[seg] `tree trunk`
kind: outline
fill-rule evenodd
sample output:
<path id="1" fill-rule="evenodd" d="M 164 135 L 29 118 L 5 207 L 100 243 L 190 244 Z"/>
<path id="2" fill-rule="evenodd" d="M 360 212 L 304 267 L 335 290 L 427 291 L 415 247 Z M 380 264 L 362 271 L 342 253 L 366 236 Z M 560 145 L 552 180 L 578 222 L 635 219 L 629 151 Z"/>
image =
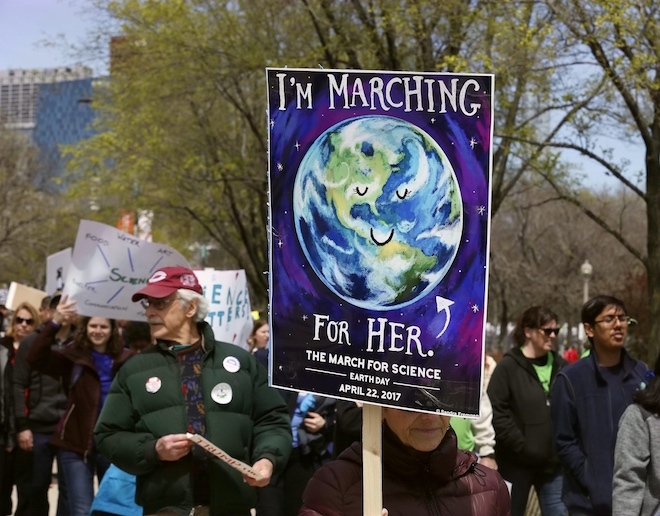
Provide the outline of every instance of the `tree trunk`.
<path id="1" fill-rule="evenodd" d="M 509 315 L 508 304 L 505 296 L 504 287 L 501 290 L 502 297 L 501 298 L 501 308 L 499 321 L 500 331 L 498 345 L 498 351 L 506 352 L 508 347 L 506 344 L 507 343 L 508 329 Z"/>
<path id="2" fill-rule="evenodd" d="M 647 255 L 647 269 L 649 304 L 649 335 L 644 359 L 651 369 L 653 368 L 660 350 L 660 124 L 655 124 L 651 145 L 647 149 L 646 157 L 647 177 L 647 216 L 648 226 Z"/>

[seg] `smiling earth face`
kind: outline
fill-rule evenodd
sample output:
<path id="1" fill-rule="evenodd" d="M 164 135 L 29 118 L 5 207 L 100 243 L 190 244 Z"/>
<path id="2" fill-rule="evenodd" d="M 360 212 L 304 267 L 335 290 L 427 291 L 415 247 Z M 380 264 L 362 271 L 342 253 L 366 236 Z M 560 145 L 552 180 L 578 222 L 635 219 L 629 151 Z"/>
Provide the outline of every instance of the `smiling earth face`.
<path id="1" fill-rule="evenodd" d="M 457 181 L 452 167 L 441 148 L 424 131 L 402 120 L 384 116 L 366 116 L 342 122 L 323 133 L 308 150 L 299 168 L 294 187 L 294 214 L 297 234 L 305 254 L 317 275 L 333 292 L 355 305 L 372 309 L 387 309 L 410 304 L 433 288 L 449 270 L 457 251 L 462 231 L 462 203 Z"/>

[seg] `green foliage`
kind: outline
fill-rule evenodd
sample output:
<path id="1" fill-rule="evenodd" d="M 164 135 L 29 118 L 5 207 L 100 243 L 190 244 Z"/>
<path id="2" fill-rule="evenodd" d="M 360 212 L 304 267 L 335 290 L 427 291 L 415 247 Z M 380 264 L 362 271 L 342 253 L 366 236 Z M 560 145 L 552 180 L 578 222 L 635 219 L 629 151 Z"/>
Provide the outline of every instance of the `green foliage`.
<path id="1" fill-rule="evenodd" d="M 647 266 L 649 285 L 660 284 L 660 236 L 649 238 L 648 244 L 632 237 L 579 188 L 578 172 L 564 162 L 567 148 L 592 159 L 647 203 L 649 236 L 660 227 L 660 191 L 640 189 L 626 173 L 626 164 L 599 149 L 597 137 L 605 132 L 626 137 L 640 134 L 659 170 L 648 169 L 645 177 L 660 185 L 660 125 L 657 64 L 658 19 L 656 2 L 637 0 L 547 0 L 543 2 L 456 0 L 443 1 L 345 0 L 96 0 L 125 35 L 113 62 L 112 77 L 99 85 L 93 101 L 99 112 L 97 135 L 70 150 L 72 157 L 70 199 L 71 205 L 99 205 L 93 216 L 113 224 L 118 208 L 154 210 L 154 238 L 185 251 L 208 242 L 217 245 L 216 266 L 245 268 L 255 305 L 265 307 L 267 256 L 266 98 L 264 68 L 270 66 L 473 72 L 496 74 L 495 130 L 492 207 L 495 233 L 511 221 L 527 221 L 514 205 L 526 193 L 550 185 L 552 202 L 582 209 L 602 237 L 603 232 Z M 557 273 L 570 276 L 578 256 L 579 239 L 561 245 Z M 493 282 L 503 295 L 520 290 L 514 276 L 496 270 L 497 258 L 493 269 L 502 280 Z M 523 248 L 528 269 L 542 274 L 547 265 L 528 243 Z M 650 290 L 649 303 L 660 308 L 660 291 Z M 569 299 L 551 299 L 568 306 Z M 660 318 L 652 309 L 650 321 Z"/>
<path id="2" fill-rule="evenodd" d="M 8 130 L 0 125 L 0 265 L 0 283 L 5 284 L 15 281 L 39 288 L 43 287 L 45 276 L 46 257 L 51 254 L 71 245 L 75 234 L 76 216 L 71 216 L 71 211 L 67 205 L 59 203 L 57 194 L 46 194 L 38 190 L 35 185 L 44 165 L 38 163 L 36 151 L 22 134 Z"/>
<path id="3" fill-rule="evenodd" d="M 155 210 L 154 237 L 185 249 L 194 242 L 212 241 L 218 244 L 223 265 L 245 268 L 253 295 L 263 303 L 267 284 L 263 271 L 267 270 L 266 143 L 264 68 L 270 66 L 389 69 L 495 72 L 498 76 L 498 148 L 494 169 L 494 213 L 518 178 L 546 165 L 539 150 L 523 141 L 538 136 L 539 119 L 548 108 L 552 86 L 547 73 L 548 52 L 557 53 L 547 12 L 523 2 L 484 3 L 473 1 L 423 2 L 311 0 L 262 0 L 227 2 L 204 0 L 153 1 L 119 0 L 97 2 L 120 26 L 125 39 L 117 51 L 110 79 L 100 85 L 93 103 L 100 113 L 96 136 L 70 150 L 72 154 L 72 199 L 95 200 L 103 208 L 149 208 Z M 510 140 L 511 133 L 523 138 Z"/>

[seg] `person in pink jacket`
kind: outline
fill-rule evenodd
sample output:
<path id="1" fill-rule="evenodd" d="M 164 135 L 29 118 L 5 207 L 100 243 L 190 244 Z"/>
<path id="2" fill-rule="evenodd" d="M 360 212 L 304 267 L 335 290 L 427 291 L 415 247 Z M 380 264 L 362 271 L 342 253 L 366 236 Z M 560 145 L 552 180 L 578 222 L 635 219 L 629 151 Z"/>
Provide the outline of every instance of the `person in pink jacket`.
<path id="1" fill-rule="evenodd" d="M 507 487 L 498 472 L 480 464 L 475 453 L 458 450 L 456 436 L 450 426 L 448 416 L 415 412 L 391 408 L 383 408 L 383 478 L 382 486 L 384 513 L 390 516 L 443 516 L 469 514 L 484 516 L 508 516 L 510 512 L 510 499 Z M 336 459 L 317 470 L 304 491 L 302 507 L 298 516 L 361 516 L 363 512 L 362 464 L 361 443 L 355 443 Z"/>

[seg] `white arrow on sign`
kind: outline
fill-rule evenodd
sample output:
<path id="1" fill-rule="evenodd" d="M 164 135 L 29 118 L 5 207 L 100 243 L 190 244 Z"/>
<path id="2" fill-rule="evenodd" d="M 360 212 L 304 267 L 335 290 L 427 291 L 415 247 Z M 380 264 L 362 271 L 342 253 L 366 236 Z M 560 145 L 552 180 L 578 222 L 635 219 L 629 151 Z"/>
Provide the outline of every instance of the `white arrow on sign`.
<path id="1" fill-rule="evenodd" d="M 455 302 L 436 295 L 436 300 L 437 312 L 439 313 L 444 310 L 446 313 L 446 317 L 445 324 L 443 328 L 436 338 L 441 337 L 447 329 L 450 321 L 450 308 Z"/>

